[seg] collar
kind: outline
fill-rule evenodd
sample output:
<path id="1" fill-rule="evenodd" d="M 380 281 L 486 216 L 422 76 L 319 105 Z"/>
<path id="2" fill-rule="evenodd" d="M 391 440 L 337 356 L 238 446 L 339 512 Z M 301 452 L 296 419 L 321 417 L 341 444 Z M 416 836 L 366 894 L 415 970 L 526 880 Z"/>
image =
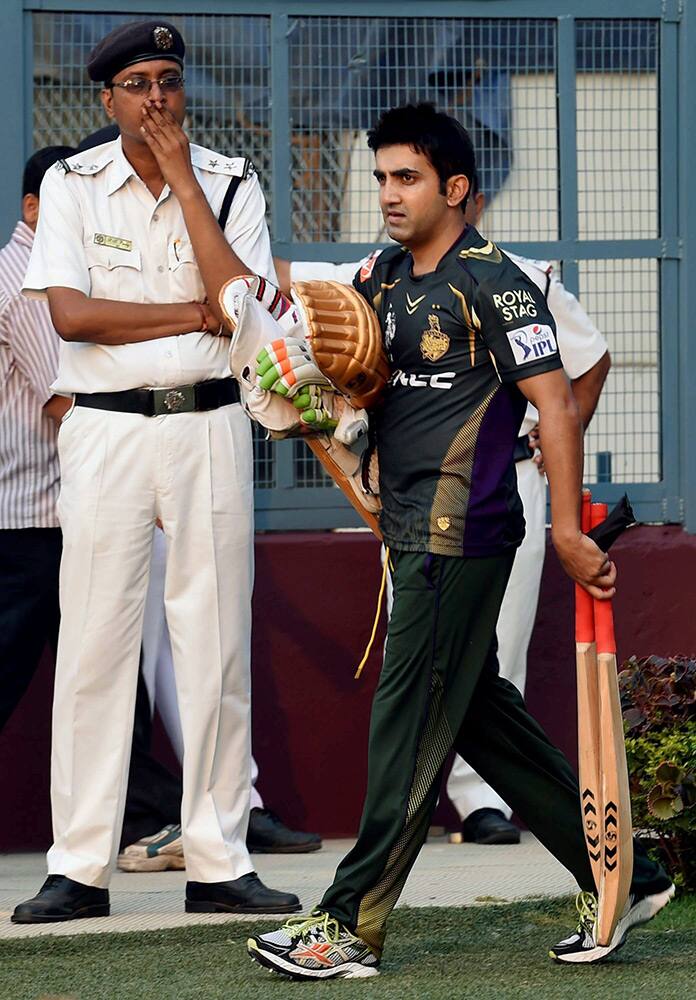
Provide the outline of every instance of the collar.
<path id="1" fill-rule="evenodd" d="M 11 237 L 11 241 L 13 241 L 31 249 L 34 241 L 34 233 L 30 227 L 22 220 L 17 222 Z"/>
<path id="2" fill-rule="evenodd" d="M 132 165 L 128 160 L 123 152 L 121 137 L 119 136 L 113 143 L 111 162 L 111 167 L 107 182 L 107 194 L 110 196 L 122 187 L 130 177 L 137 175 Z"/>

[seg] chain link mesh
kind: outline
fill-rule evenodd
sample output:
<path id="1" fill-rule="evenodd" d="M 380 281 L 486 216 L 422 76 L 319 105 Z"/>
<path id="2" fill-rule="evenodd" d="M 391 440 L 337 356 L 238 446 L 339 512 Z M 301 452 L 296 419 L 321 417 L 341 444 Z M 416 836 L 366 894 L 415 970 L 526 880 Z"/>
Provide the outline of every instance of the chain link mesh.
<path id="1" fill-rule="evenodd" d="M 271 18 L 254 14 L 250 4 L 249 14 L 171 15 L 187 41 L 186 75 L 192 139 L 228 155 L 242 153 L 253 158 L 268 201 L 271 230 L 273 149 L 271 101 L 287 102 L 290 127 L 292 233 L 298 259 L 305 243 L 376 242 L 384 239 L 365 133 L 384 109 L 407 100 L 429 99 L 459 118 L 472 132 L 488 207 L 480 228 L 503 245 L 512 241 L 557 240 L 559 232 L 558 150 L 564 127 L 557 119 L 557 25 L 552 4 L 547 18 L 421 17 L 327 15 L 289 15 L 288 56 L 290 69 L 288 93 L 271 93 Z M 577 95 L 578 224 L 580 239 L 655 237 L 659 232 L 659 134 L 658 21 L 629 19 L 584 19 L 576 21 Z M 582 303 L 608 339 L 615 362 L 587 440 L 586 478 L 593 481 L 599 466 L 615 480 L 653 482 L 660 479 L 659 321 L 658 268 L 655 260 L 619 259 L 579 263 Z M 43 12 L 32 14 L 34 45 L 34 145 L 74 144 L 105 124 L 98 88 L 89 82 L 84 69 L 88 52 L 100 37 L 123 21 L 157 14 Z M 292 444 L 295 485 L 327 488 L 331 482 L 300 441 Z M 254 431 L 256 486 L 271 490 L 277 485 L 275 446 Z"/>

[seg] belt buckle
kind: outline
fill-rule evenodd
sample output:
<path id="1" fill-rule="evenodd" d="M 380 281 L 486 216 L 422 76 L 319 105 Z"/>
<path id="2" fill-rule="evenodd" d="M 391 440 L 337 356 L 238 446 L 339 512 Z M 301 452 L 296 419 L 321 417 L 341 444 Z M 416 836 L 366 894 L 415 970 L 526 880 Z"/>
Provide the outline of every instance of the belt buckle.
<path id="1" fill-rule="evenodd" d="M 165 389 L 154 389 L 154 415 L 165 415 L 182 412 L 190 412 L 196 410 L 196 397 L 194 385 Z"/>

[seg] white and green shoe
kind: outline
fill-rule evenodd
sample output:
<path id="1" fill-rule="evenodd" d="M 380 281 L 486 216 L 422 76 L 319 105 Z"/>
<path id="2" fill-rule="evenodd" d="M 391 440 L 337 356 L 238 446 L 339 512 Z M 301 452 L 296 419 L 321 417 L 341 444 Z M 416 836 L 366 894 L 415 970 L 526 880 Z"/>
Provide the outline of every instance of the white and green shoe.
<path id="1" fill-rule="evenodd" d="M 252 960 L 267 968 L 297 980 L 341 978 L 364 978 L 379 975 L 379 960 L 365 943 L 327 913 L 315 909 L 309 916 L 292 917 L 276 931 L 253 937 L 247 940 L 247 949 Z"/>
<path id="2" fill-rule="evenodd" d="M 597 898 L 593 893 L 585 892 L 578 893 L 576 904 L 581 919 L 574 933 L 554 946 L 549 953 L 550 957 L 559 963 L 586 964 L 599 962 L 623 946 L 629 931 L 634 927 L 648 922 L 665 906 L 670 902 L 675 892 L 675 886 L 671 885 L 661 892 L 644 896 L 630 895 L 611 939 L 608 945 L 599 945 L 597 941 Z"/>
<path id="3" fill-rule="evenodd" d="M 185 870 L 181 825 L 177 824 L 169 824 L 155 834 L 145 837 L 126 847 L 118 856 L 117 863 L 120 870 L 127 872 L 150 872 L 170 870 Z"/>

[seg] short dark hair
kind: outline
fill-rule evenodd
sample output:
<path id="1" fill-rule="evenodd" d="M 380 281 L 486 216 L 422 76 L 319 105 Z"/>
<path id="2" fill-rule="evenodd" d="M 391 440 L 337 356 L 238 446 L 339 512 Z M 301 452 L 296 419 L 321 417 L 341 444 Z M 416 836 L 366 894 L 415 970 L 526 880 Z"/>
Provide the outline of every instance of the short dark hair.
<path id="1" fill-rule="evenodd" d="M 75 148 L 68 146 L 49 146 L 36 151 L 26 162 L 23 175 L 22 190 L 22 198 L 28 194 L 39 196 L 41 183 L 47 170 L 57 162 L 71 156 L 76 152 Z"/>
<path id="2" fill-rule="evenodd" d="M 437 110 L 432 103 L 423 102 L 393 108 L 383 113 L 373 128 L 368 131 L 368 146 L 374 152 L 383 147 L 394 145 L 407 145 L 426 156 L 436 171 L 440 180 L 440 190 L 444 195 L 446 182 L 452 175 L 463 174 L 468 178 L 471 185 L 476 169 L 474 148 L 468 132 L 456 119 Z M 465 210 L 468 197 L 468 193 L 460 206 Z"/>

